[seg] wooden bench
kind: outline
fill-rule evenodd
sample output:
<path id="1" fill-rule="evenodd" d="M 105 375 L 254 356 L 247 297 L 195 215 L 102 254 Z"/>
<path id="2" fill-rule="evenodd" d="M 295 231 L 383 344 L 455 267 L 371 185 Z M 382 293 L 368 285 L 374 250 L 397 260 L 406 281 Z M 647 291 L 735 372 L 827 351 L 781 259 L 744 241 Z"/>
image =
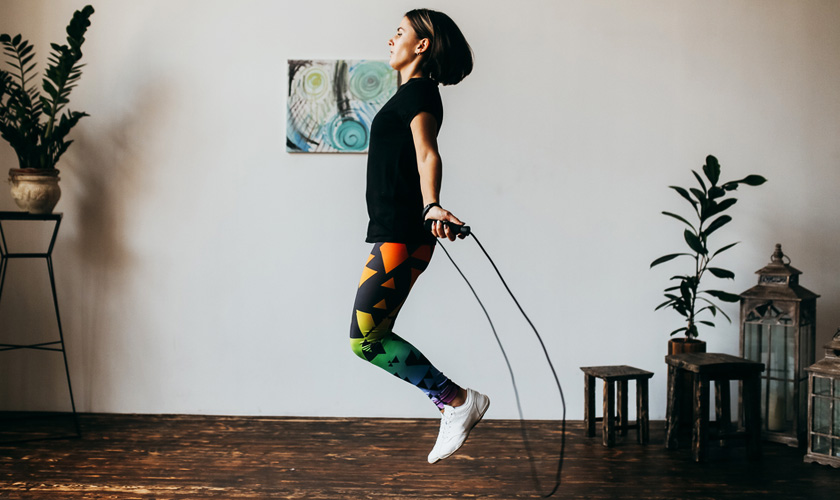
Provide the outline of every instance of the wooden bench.
<path id="1" fill-rule="evenodd" d="M 603 424 L 602 437 L 604 446 L 611 447 L 615 445 L 616 432 L 626 435 L 629 429 L 637 429 L 637 439 L 640 444 L 646 444 L 649 440 L 648 387 L 648 381 L 654 373 L 625 365 L 612 366 L 580 367 L 585 375 L 585 412 L 584 417 L 587 435 L 591 437 L 595 436 L 596 421 L 601 420 Z M 628 425 L 628 380 L 636 380 L 636 425 Z M 595 378 L 604 379 L 603 400 L 603 417 L 595 417 Z M 618 400 L 618 410 L 616 415 L 616 395 Z"/>
<path id="2" fill-rule="evenodd" d="M 680 373 L 691 373 L 694 405 L 693 409 L 692 450 L 694 460 L 700 462 L 706 459 L 709 422 L 710 381 L 715 381 L 715 407 L 718 426 L 718 438 L 723 446 L 725 439 L 746 439 L 748 456 L 753 459 L 760 457 L 760 396 L 761 392 L 760 375 L 764 370 L 764 364 L 738 357 L 719 353 L 684 353 L 665 356 L 665 360 L 668 366 L 668 391 L 666 417 L 666 449 L 676 449 L 679 420 L 688 416 L 680 416 L 677 383 Z M 733 379 L 742 381 L 742 403 L 744 410 L 744 432 L 731 431 L 730 393 L 729 384 Z"/>

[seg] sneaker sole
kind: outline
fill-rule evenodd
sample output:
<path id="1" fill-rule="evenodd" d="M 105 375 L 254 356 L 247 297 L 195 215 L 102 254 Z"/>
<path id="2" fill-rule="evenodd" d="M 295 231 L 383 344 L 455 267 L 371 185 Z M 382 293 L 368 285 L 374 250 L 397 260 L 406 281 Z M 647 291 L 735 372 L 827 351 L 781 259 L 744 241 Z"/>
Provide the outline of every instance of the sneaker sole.
<path id="1" fill-rule="evenodd" d="M 484 407 L 480 411 L 479 418 L 474 422 L 466 432 L 466 435 L 463 442 L 454 450 L 450 453 L 444 456 L 439 457 L 433 462 L 430 464 L 434 464 L 442 460 L 447 458 L 459 450 L 465 443 L 468 438 L 471 431 L 483 418 L 490 405 L 490 398 L 485 395 L 485 403 Z"/>

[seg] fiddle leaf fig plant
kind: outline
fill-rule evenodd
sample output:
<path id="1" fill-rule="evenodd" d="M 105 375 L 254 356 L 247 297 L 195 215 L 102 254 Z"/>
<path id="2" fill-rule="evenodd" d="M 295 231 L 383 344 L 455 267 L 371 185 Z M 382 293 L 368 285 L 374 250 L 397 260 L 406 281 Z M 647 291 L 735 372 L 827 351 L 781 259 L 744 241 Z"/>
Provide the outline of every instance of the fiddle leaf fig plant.
<path id="1" fill-rule="evenodd" d="M 720 182 L 721 167 L 717 159 L 709 154 L 702 169 L 705 177 L 692 170 L 699 187 L 685 188 L 677 186 L 669 186 L 691 205 L 694 213 L 688 218 L 666 210 L 661 213 L 686 225 L 682 237 L 689 251 L 667 254 L 650 263 L 651 268 L 681 257 L 683 261 L 693 261 L 686 273 L 669 278 L 676 284 L 665 289 L 664 296 L 668 299 L 655 309 L 671 308 L 684 317 L 687 324 L 673 331 L 670 335 L 683 332 L 688 339 L 699 337 L 698 324 L 714 327 L 714 323 L 706 319 L 697 319 L 701 314 L 707 312 L 714 318 L 719 313 L 731 323 L 731 319 L 712 299 L 724 302 L 739 302 L 740 296 L 720 290 L 699 288 L 707 272 L 717 278 L 734 279 L 735 275 L 732 271 L 711 265 L 714 258 L 738 243 L 730 243 L 712 251 L 709 239 L 714 232 L 732 221 L 732 217 L 723 213 L 734 205 L 738 200 L 730 195 L 741 185 L 758 186 L 766 182 L 765 178 L 759 175 L 751 175 L 736 181 Z"/>
<path id="2" fill-rule="evenodd" d="M 16 152 L 21 169 L 54 169 L 59 159 L 72 142 L 65 139 L 68 133 L 86 113 L 66 110 L 61 113 L 69 102 L 69 95 L 81 77 L 82 46 L 85 40 L 84 35 L 90 24 L 89 18 L 94 12 L 93 7 L 89 5 L 75 12 L 66 30 L 68 44 L 61 45 L 53 43 L 40 91 L 33 81 L 35 77 L 34 47 L 19 34 L 13 37 L 7 34 L 0 35 L 0 43 L 6 56 L 9 70 L 0 69 L 0 136 L 8 142 Z"/>

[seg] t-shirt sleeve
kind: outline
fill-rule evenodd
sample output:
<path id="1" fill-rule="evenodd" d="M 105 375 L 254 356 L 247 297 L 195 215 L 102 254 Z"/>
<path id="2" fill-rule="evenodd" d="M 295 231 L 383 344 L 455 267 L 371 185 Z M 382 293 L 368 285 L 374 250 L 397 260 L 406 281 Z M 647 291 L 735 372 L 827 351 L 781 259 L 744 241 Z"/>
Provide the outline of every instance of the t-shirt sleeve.
<path id="1" fill-rule="evenodd" d="M 406 88 L 406 92 L 402 105 L 399 110 L 400 117 L 406 126 L 410 126 L 411 121 L 420 113 L 425 111 L 431 113 L 438 122 L 439 127 L 442 119 L 442 104 L 437 84 L 431 81 L 423 81 Z"/>

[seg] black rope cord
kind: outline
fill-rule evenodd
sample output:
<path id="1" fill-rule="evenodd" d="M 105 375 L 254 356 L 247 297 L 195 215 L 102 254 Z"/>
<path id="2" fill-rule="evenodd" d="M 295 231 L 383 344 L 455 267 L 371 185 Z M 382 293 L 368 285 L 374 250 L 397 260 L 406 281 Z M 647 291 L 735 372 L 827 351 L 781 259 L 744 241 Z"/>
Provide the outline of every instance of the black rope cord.
<path id="1" fill-rule="evenodd" d="M 537 492 L 544 498 L 552 497 L 558 490 L 561 483 L 561 476 L 564 457 L 566 433 L 566 405 L 563 390 L 543 340 L 533 323 L 527 315 L 510 289 L 495 263 L 474 233 L 469 232 L 493 267 L 502 283 L 519 310 L 530 326 L 540 344 L 546 360 L 554 378 L 562 403 L 561 443 L 554 485 L 549 493 L 543 494 L 537 474 L 525 425 L 523 412 L 513 370 L 505 350 L 487 310 L 472 285 L 443 245 L 439 245 L 444 251 L 450 261 L 469 287 L 483 311 L 490 325 L 494 336 L 503 356 L 508 369 L 515 396 L 519 417 L 521 434 L 530 462 L 532 478 Z"/>

